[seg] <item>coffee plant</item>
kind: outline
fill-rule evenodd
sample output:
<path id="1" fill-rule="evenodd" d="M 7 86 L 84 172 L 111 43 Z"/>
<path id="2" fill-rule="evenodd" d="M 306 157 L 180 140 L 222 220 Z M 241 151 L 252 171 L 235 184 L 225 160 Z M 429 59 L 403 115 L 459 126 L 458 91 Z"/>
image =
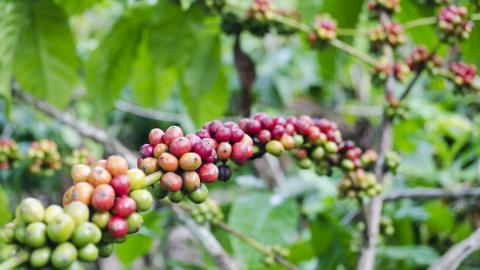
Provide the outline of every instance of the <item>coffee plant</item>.
<path id="1" fill-rule="evenodd" d="M 0 0 L 0 199 L 0 270 L 7 269 L 300 269 L 429 269 L 476 269 L 480 267 L 478 205 L 480 170 L 480 80 L 477 74 L 480 9 L 478 1 L 422 0 L 247 0 L 156 0 L 142 1 L 104 0 L 71 1 L 55 0 Z"/>

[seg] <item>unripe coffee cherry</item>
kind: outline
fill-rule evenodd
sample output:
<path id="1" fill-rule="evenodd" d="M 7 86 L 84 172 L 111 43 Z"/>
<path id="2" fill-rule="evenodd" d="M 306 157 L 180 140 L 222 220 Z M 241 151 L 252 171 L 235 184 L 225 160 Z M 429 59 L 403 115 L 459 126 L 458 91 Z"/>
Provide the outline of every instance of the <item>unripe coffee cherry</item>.
<path id="1" fill-rule="evenodd" d="M 160 157 L 159 156 L 158 163 L 163 170 L 169 172 L 173 172 L 177 170 L 178 168 L 178 160 L 173 154 L 167 153 L 163 153 Z"/>
<path id="2" fill-rule="evenodd" d="M 75 201 L 64 207 L 64 212 L 71 217 L 72 217 L 76 225 L 83 223 L 88 221 L 89 217 L 89 209 L 87 205 L 83 203 L 78 201 Z"/>
<path id="3" fill-rule="evenodd" d="M 27 225 L 25 232 L 26 236 L 26 244 L 31 247 L 33 248 L 37 248 L 41 247 L 45 245 L 47 241 L 46 230 L 47 226 L 42 222 L 33 222 Z"/>
<path id="4" fill-rule="evenodd" d="M 182 174 L 183 186 L 184 189 L 188 192 L 192 192 L 198 189 L 199 188 L 201 183 L 199 175 L 196 172 L 192 171 L 187 171 Z"/>
<path id="5" fill-rule="evenodd" d="M 74 183 L 82 182 L 86 182 L 91 171 L 90 167 L 86 165 L 82 164 L 77 164 L 73 166 L 71 170 L 71 176 Z"/>
<path id="6" fill-rule="evenodd" d="M 149 141 L 151 145 L 155 146 L 163 142 L 164 133 L 163 130 L 162 130 L 158 128 L 153 128 L 149 133 Z"/>
<path id="7" fill-rule="evenodd" d="M 185 195 L 180 189 L 179 191 L 171 192 L 168 195 L 169 200 L 174 203 L 178 203 L 182 201 L 185 197 Z"/>
<path id="8" fill-rule="evenodd" d="M 127 219 L 128 227 L 128 233 L 134 233 L 139 231 L 141 226 L 142 225 L 144 221 L 142 216 L 140 214 L 136 213 L 132 213 Z"/>
<path id="9" fill-rule="evenodd" d="M 73 186 L 73 190 L 72 191 L 71 196 L 72 201 L 79 201 L 87 205 L 89 205 L 91 201 L 91 199 L 94 188 L 92 185 L 86 182 L 79 182 Z"/>
<path id="10" fill-rule="evenodd" d="M 325 147 L 325 150 L 329 153 L 333 154 L 338 152 L 338 145 L 334 142 L 330 141 L 326 143 L 324 147 Z"/>
<path id="11" fill-rule="evenodd" d="M 24 221 L 28 222 L 43 221 L 44 217 L 45 210 L 42 204 L 38 199 L 32 198 L 27 198 L 23 200 L 22 201 L 19 207 L 19 212 L 21 220 Z"/>
<path id="12" fill-rule="evenodd" d="M 52 250 L 48 247 L 43 247 L 33 250 L 30 256 L 30 263 L 32 267 L 37 268 L 45 267 L 48 263 L 50 259 L 51 254 Z"/>
<path id="13" fill-rule="evenodd" d="M 216 151 L 218 159 L 222 160 L 226 160 L 230 158 L 232 150 L 232 146 L 227 142 L 223 142 L 219 144 Z"/>
<path id="14" fill-rule="evenodd" d="M 153 173 L 157 171 L 159 168 L 157 161 L 155 158 L 149 157 L 150 158 L 146 158 L 141 162 L 141 166 L 140 167 L 143 172 L 148 175 Z M 164 154 L 166 154 L 165 152 Z"/>
<path id="15" fill-rule="evenodd" d="M 305 158 L 298 161 L 298 166 L 303 169 L 307 169 L 312 168 L 310 167 L 314 164 L 313 163 L 309 158 Z"/>
<path id="16" fill-rule="evenodd" d="M 78 256 L 80 260 L 87 262 L 93 262 L 97 259 L 99 255 L 99 251 L 97 247 L 94 244 L 90 243 L 78 250 Z"/>
<path id="17" fill-rule="evenodd" d="M 91 203 L 93 208 L 100 211 L 107 211 L 111 209 L 113 207 L 115 199 L 115 192 L 113 188 L 109 185 L 103 184 L 104 185 L 100 185 L 95 188 L 92 194 L 92 198 Z"/>
<path id="18" fill-rule="evenodd" d="M 168 146 L 165 144 L 161 143 L 157 145 L 156 145 L 154 149 L 153 155 L 156 159 L 157 158 L 162 154 L 166 152 L 168 152 Z"/>
<path id="19" fill-rule="evenodd" d="M 199 188 L 196 190 L 188 194 L 188 198 L 194 203 L 198 204 L 202 203 L 207 199 L 208 195 L 208 189 L 205 184 L 201 184 Z"/>
<path id="20" fill-rule="evenodd" d="M 51 205 L 45 209 L 45 211 L 44 220 L 47 224 L 52 222 L 56 216 L 62 213 L 63 213 L 63 208 L 58 205 Z"/>
<path id="21" fill-rule="evenodd" d="M 51 257 L 51 262 L 54 267 L 58 269 L 65 269 L 71 265 L 77 258 L 78 252 L 77 254 L 77 249 L 70 243 L 68 241 L 57 246 L 53 251 Z"/>
<path id="22" fill-rule="evenodd" d="M 61 243 L 67 241 L 72 235 L 75 227 L 75 223 L 73 219 L 68 215 L 61 213 L 54 218 L 52 222 L 47 225 L 47 232 L 48 238 L 52 241 L 56 243 Z"/>
<path id="23" fill-rule="evenodd" d="M 113 254 L 114 246 L 114 245 L 110 243 L 108 244 L 103 244 L 99 245 L 99 255 L 101 258 L 105 258 L 111 256 Z"/>
<path id="24" fill-rule="evenodd" d="M 180 127 L 176 126 L 170 126 L 170 127 L 166 129 L 164 135 L 163 139 L 165 144 L 168 146 L 176 139 L 184 136 L 183 130 Z"/>
<path id="25" fill-rule="evenodd" d="M 115 176 L 111 181 L 110 184 L 115 191 L 116 195 L 120 197 L 121 196 L 130 194 L 129 193 L 131 188 L 131 184 L 128 176 L 126 175 L 117 175 L 119 176 Z"/>
<path id="26" fill-rule="evenodd" d="M 145 184 L 145 174 L 142 170 L 134 168 L 135 169 L 130 169 L 127 174 L 130 181 L 131 187 L 132 190 L 141 189 Z"/>
<path id="27" fill-rule="evenodd" d="M 153 198 L 152 194 L 148 191 L 144 189 L 139 189 L 141 190 L 135 190 L 130 193 L 130 197 L 136 202 L 137 210 L 141 212 L 149 210 L 152 207 L 153 203 Z"/>
<path id="28" fill-rule="evenodd" d="M 106 168 L 111 175 L 114 176 L 121 175 L 125 175 L 128 171 L 128 166 L 127 161 L 123 158 L 117 155 L 113 155 L 108 158 L 106 164 Z"/>
<path id="29" fill-rule="evenodd" d="M 182 155 L 179 161 L 180 168 L 183 170 L 188 171 L 193 171 L 199 168 L 202 162 L 200 155 L 197 155 L 199 154 L 192 152 L 190 152 L 183 155 Z"/>
<path id="30" fill-rule="evenodd" d="M 271 154 L 276 156 L 280 156 L 284 151 L 284 150 L 283 146 L 281 142 L 276 140 L 272 140 L 266 144 L 266 151 Z"/>
<path id="31" fill-rule="evenodd" d="M 94 186 L 98 186 L 104 184 L 109 184 L 112 178 L 111 174 L 103 167 L 99 166 L 95 166 L 92 170 L 88 177 L 88 182 Z"/>
<path id="32" fill-rule="evenodd" d="M 166 190 L 170 192 L 174 192 L 179 190 L 182 188 L 183 182 L 181 177 L 175 173 L 171 172 L 167 172 L 162 176 L 161 181 L 162 187 Z"/>
<path id="33" fill-rule="evenodd" d="M 199 168 L 198 173 L 200 177 L 201 182 L 206 183 L 212 183 L 216 181 L 217 180 L 219 171 L 218 172 L 218 167 L 216 166 L 212 163 L 205 163 Z"/>
<path id="34" fill-rule="evenodd" d="M 314 160 L 321 160 L 325 155 L 325 151 L 323 147 L 322 146 L 318 146 L 312 151 L 311 155 Z"/>
<path id="35" fill-rule="evenodd" d="M 121 238 L 125 236 L 128 232 L 128 225 L 127 221 L 123 218 L 117 216 L 113 216 L 109 221 L 107 227 L 108 231 L 113 237 L 117 238 Z"/>
<path id="36" fill-rule="evenodd" d="M 185 137 L 178 137 L 180 138 L 176 138 L 170 145 L 169 149 L 170 153 L 179 158 L 186 153 L 190 152 L 192 147 L 192 145 L 190 141 Z"/>
<path id="37" fill-rule="evenodd" d="M 78 247 L 83 247 L 86 245 L 95 241 L 96 236 L 98 228 L 95 224 L 88 222 L 84 222 L 86 223 L 79 224 L 75 229 L 73 233 L 72 240 L 73 243 Z"/>
<path id="38" fill-rule="evenodd" d="M 153 186 L 151 190 L 152 195 L 157 199 L 159 200 L 163 199 L 168 195 L 168 191 L 163 188 L 160 181 L 157 181 Z"/>
<path id="39" fill-rule="evenodd" d="M 96 211 L 92 216 L 91 218 L 91 222 L 95 224 L 98 228 L 102 229 L 106 228 L 106 227 L 111 216 L 110 217 L 110 212 L 106 211 Z"/>

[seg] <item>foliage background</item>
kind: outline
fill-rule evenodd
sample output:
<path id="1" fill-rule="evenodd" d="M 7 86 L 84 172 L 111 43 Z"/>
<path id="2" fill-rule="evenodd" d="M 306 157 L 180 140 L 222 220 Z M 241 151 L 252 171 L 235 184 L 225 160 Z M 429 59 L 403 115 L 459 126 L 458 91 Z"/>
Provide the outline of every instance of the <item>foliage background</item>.
<path id="1" fill-rule="evenodd" d="M 32 140 L 46 138 L 55 139 L 64 154 L 85 145 L 99 158 L 106 153 L 102 146 L 83 138 L 72 129 L 48 118 L 11 96 L 11 77 L 15 78 L 20 88 L 107 131 L 134 150 L 145 141 L 150 128 L 164 127 L 177 123 L 191 132 L 213 118 L 237 118 L 241 109 L 238 102 L 242 94 L 233 61 L 233 37 L 221 33 L 219 17 L 207 13 L 191 1 L 150 0 L 146 1 L 104 0 L 1 0 L 0 8 L 0 93 L 4 99 L 0 125 L 3 135 L 15 138 L 25 149 Z M 356 207 L 353 202 L 338 199 L 336 188 L 339 177 L 319 178 L 313 172 L 297 170 L 289 158 L 281 159 L 287 181 L 273 187 L 266 184 L 251 164 L 237 172 L 229 185 L 216 185 L 211 195 L 221 203 L 229 225 L 267 244 L 281 244 L 290 249 L 292 260 L 304 269 L 352 269 L 355 263 L 361 238 L 358 220 L 345 225 L 344 217 Z M 313 51 L 301 35 L 286 37 L 272 33 L 261 39 L 243 32 L 242 47 L 256 63 L 257 79 L 254 85 L 252 111 L 266 111 L 272 114 L 310 114 L 324 116 L 339 122 L 345 134 L 367 148 L 376 144 L 376 131 L 382 112 L 383 90 L 372 84 L 370 69 L 355 59 L 333 48 Z M 406 119 L 395 123 L 394 132 L 395 149 L 402 155 L 402 163 L 398 175 L 387 180 L 386 191 L 403 188 L 424 187 L 456 188 L 477 186 L 479 180 L 480 124 L 478 95 L 455 95 L 451 83 L 423 75 L 405 104 L 411 109 Z M 468 236 L 479 224 L 478 203 L 473 198 L 455 201 L 440 200 L 426 201 L 402 200 L 387 203 L 383 213 L 394 221 L 395 235 L 383 237 L 378 261 L 379 269 L 423 269 L 433 262 L 453 244 Z M 172 214 L 165 208 L 148 213 L 146 229 L 115 250 L 119 261 L 127 268 L 152 260 L 150 267 L 176 267 L 184 269 L 214 269 L 211 258 L 198 244 L 184 252 L 201 259 L 181 261 L 171 251 L 175 226 Z M 21 197 L 33 194 L 58 203 L 62 188 L 68 183 L 68 172 L 64 170 L 49 178 L 36 178 L 19 168 L 3 175 L 0 195 L 1 223 L 8 219 L 8 200 L 12 206 Z M 366 29 L 369 25 L 365 0 L 283 0 L 276 2 L 278 6 L 296 9 L 303 14 L 302 19 L 309 25 L 317 13 L 330 13 L 342 28 Z M 219 231 L 214 232 L 225 248 L 248 269 L 263 268 L 259 254 L 243 243 Z M 404 0 L 398 17 L 401 22 L 435 15 L 437 10 L 429 0 Z M 399 50 L 405 54 L 417 43 L 433 48 L 439 40 L 434 26 L 424 26 L 407 31 L 410 41 Z M 480 64 L 480 28 L 477 24 L 472 37 L 461 45 L 461 53 L 455 56 L 469 63 Z M 170 113 L 161 120 L 144 119 L 119 105 L 126 103 Z M 359 34 L 342 40 L 368 53 L 366 35 Z M 478 269 L 480 262 L 479 254 L 474 254 L 461 269 Z M 461 1 L 473 13 L 478 10 L 477 1 Z M 236 4 L 248 7 L 252 1 L 236 0 Z M 439 53 L 446 57 L 450 48 L 442 46 Z"/>

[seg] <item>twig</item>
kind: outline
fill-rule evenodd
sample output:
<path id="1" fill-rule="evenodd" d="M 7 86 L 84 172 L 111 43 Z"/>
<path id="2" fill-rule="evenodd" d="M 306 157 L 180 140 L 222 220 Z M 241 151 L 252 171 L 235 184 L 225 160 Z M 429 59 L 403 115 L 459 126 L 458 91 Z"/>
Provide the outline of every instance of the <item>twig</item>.
<path id="1" fill-rule="evenodd" d="M 142 107 L 126 101 L 120 100 L 115 100 L 115 108 L 119 110 L 133 114 L 142 117 L 156 120 L 160 121 L 164 121 L 176 123 L 182 123 L 190 120 L 186 115 L 167 112 L 159 111 Z"/>
<path id="2" fill-rule="evenodd" d="M 214 224 L 216 226 L 230 234 L 238 238 L 256 249 L 264 255 L 269 256 L 273 255 L 277 263 L 286 268 L 290 270 L 295 270 L 299 269 L 284 258 L 284 257 L 274 253 L 267 247 L 261 243 L 250 237 L 232 228 L 223 222 L 218 223 Z"/>
<path id="3" fill-rule="evenodd" d="M 240 108 L 242 116 L 248 117 L 250 114 L 252 102 L 252 96 L 251 92 L 253 84 L 256 79 L 256 68 L 254 62 L 249 55 L 242 50 L 241 45 L 241 37 L 239 32 L 235 38 L 234 50 L 233 53 L 236 70 L 240 81 L 241 87 L 241 93 Z"/>
<path id="4" fill-rule="evenodd" d="M 371 66 L 375 66 L 377 65 L 377 61 L 375 59 L 352 46 L 337 39 L 335 39 L 331 41 L 331 45 L 337 48 L 342 50 L 347 53 L 358 58 L 358 59 Z"/>
<path id="5" fill-rule="evenodd" d="M 480 248 L 480 228 L 479 228 L 469 236 L 469 237 L 450 248 L 437 262 L 428 268 L 428 270 L 454 270 L 458 268 L 464 259 L 465 259 L 472 253 Z"/>
<path id="6" fill-rule="evenodd" d="M 0 270 L 5 270 L 16 269 L 28 260 L 28 254 L 22 251 L 19 252 L 19 253 L 5 261 L 0 264 Z"/>
<path id="7" fill-rule="evenodd" d="M 387 193 L 382 196 L 383 200 L 388 201 L 403 199 L 414 199 L 418 200 L 439 199 L 461 199 L 469 197 L 480 197 L 480 188 L 466 188 L 455 190 L 447 190 L 439 188 L 411 188 L 413 189 L 408 189 L 392 191 Z"/>

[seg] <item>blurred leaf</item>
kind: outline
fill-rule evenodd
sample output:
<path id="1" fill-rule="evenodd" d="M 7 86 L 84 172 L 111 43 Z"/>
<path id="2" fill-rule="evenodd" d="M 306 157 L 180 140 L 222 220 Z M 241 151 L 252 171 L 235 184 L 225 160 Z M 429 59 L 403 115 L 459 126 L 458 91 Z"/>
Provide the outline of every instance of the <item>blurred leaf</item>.
<path id="1" fill-rule="evenodd" d="M 453 214 L 450 210 L 446 204 L 440 201 L 433 201 L 425 204 L 425 208 L 431 217 L 427 220 L 427 224 L 432 233 L 447 236 L 451 233 L 455 222 Z"/>
<path id="2" fill-rule="evenodd" d="M 102 1 L 103 0 L 55 0 L 58 4 L 62 6 L 68 14 L 73 15 L 80 13 L 91 7 L 96 4 Z"/>
<path id="3" fill-rule="evenodd" d="M 10 221 L 11 217 L 11 215 L 9 207 L 9 201 L 8 196 L 6 191 L 2 185 L 0 185 L 0 226 L 3 225 L 9 221 Z"/>
<path id="4" fill-rule="evenodd" d="M 124 243 L 115 246 L 115 253 L 119 259 L 125 267 L 129 268 L 134 261 L 144 255 L 148 253 L 153 242 L 153 239 L 149 237 L 142 234 L 133 234 L 128 236 L 128 240 Z"/>
<path id="5" fill-rule="evenodd" d="M 270 193 L 251 192 L 238 198 L 233 202 L 229 217 L 228 224 L 235 229 L 266 245 L 277 244 L 281 245 L 291 242 L 296 236 L 296 227 L 298 223 L 299 214 L 297 206 L 293 200 L 289 200 L 281 202 L 274 201 Z M 231 236 L 231 241 L 235 256 L 241 261 L 245 269 L 255 269 L 261 265 L 262 255 L 253 248 L 235 237 Z"/>
<path id="6" fill-rule="evenodd" d="M 436 16 L 435 9 L 430 5 L 423 5 L 418 2 L 420 1 L 401 1 L 401 12 L 397 16 L 399 21 L 403 23 L 409 21 L 420 18 Z M 420 45 L 424 45 L 432 49 L 439 41 L 438 35 L 436 34 L 435 25 L 426 25 L 428 26 L 417 27 L 412 29 L 407 32 L 408 36 L 416 43 Z"/>
<path id="7" fill-rule="evenodd" d="M 17 47 L 17 51 L 14 62 L 14 70 L 15 76 L 22 89 L 32 92 L 33 94 L 58 106 L 64 106 L 68 102 L 77 78 L 77 62 L 74 41 L 68 23 L 67 17 L 63 10 L 51 0 L 41 0 L 35 1 L 31 0 L 29 3 L 29 9 L 28 13 L 31 17 L 26 21 L 27 25 L 22 33 Z"/>
<path id="8" fill-rule="evenodd" d="M 16 49 L 18 45 L 20 35 L 25 25 L 26 17 L 27 5 L 24 1 L 4 0 L 0 2 L 0 55 L 3 57 L 0 57 L 0 95 L 5 101 L 5 108 L 8 115 L 10 114 L 11 90 L 11 81 L 13 73 L 12 67 Z"/>
<path id="9" fill-rule="evenodd" d="M 426 246 L 388 246 L 386 247 L 381 247 L 379 250 L 379 256 L 386 260 L 391 261 L 398 261 L 405 262 L 413 266 L 428 266 L 437 261 L 439 257 L 436 251 L 432 247 Z"/>

